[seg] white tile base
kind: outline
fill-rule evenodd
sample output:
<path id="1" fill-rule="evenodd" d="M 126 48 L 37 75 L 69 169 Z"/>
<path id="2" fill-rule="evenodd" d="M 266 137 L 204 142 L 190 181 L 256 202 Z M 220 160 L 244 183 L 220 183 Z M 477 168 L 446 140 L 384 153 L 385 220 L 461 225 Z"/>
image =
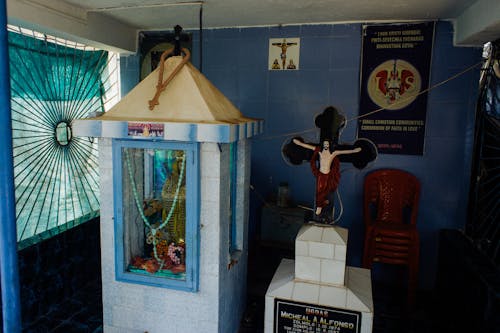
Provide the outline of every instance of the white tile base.
<path id="1" fill-rule="evenodd" d="M 368 333 L 372 331 L 373 319 L 373 306 L 370 270 L 346 266 L 345 264 L 348 234 L 347 229 L 336 227 L 326 227 L 311 225 L 306 225 L 299 231 L 296 241 L 296 260 L 283 259 L 274 276 L 267 290 L 265 305 L 264 333 L 273 333 L 274 323 L 274 303 L 276 298 L 296 302 L 306 303 L 315 306 L 322 306 L 344 310 L 356 311 L 361 313 L 361 325 L 359 329 L 359 333 Z"/>
<path id="2" fill-rule="evenodd" d="M 274 276 L 269 286 L 266 294 L 264 326 L 264 333 L 273 333 L 274 319 L 274 302 L 276 298 L 295 302 L 308 303 L 315 306 L 322 306 L 361 312 L 361 326 L 359 332 L 364 333 L 372 332 L 373 318 L 373 307 L 370 272 L 369 270 L 355 267 L 347 267 L 346 272 L 346 282 L 345 286 L 328 285 L 317 283 L 295 280 L 293 271 L 294 265 L 294 260 L 287 259 L 283 259 Z"/>
<path id="3" fill-rule="evenodd" d="M 326 227 L 314 225 L 304 225 L 299 231 L 295 244 L 296 251 L 295 264 L 295 278 L 301 280 L 325 284 L 340 285 L 344 285 L 345 279 L 346 254 L 348 233 L 347 229 L 339 227 Z"/>

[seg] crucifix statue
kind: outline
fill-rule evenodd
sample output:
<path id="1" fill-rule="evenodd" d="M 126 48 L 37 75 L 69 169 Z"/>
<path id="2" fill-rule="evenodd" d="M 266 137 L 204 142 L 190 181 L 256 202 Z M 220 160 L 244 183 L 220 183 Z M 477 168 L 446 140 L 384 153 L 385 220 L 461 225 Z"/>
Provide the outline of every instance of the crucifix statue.
<path id="1" fill-rule="evenodd" d="M 295 42 L 287 42 L 284 38 L 282 43 L 272 43 L 273 46 L 276 46 L 281 48 L 281 52 L 280 57 L 282 61 L 282 69 L 286 69 L 286 67 L 287 49 L 292 46 L 299 44 Z M 293 61 L 292 64 L 293 66 Z"/>
<path id="2" fill-rule="evenodd" d="M 328 107 L 319 115 L 315 119 L 315 124 L 320 130 L 320 144 L 315 144 L 307 143 L 300 137 L 293 138 L 283 149 L 283 153 L 291 163 L 296 165 L 300 164 L 304 161 L 310 161 L 311 170 L 316 179 L 315 208 L 314 210 L 313 221 L 323 224 L 333 224 L 333 203 L 332 194 L 337 189 L 340 178 L 340 162 L 345 162 L 352 163 L 356 168 L 361 169 L 376 158 L 377 152 L 375 145 L 370 141 L 366 139 L 359 139 L 353 144 L 338 144 L 341 129 L 345 126 L 345 118 L 335 107 Z"/>

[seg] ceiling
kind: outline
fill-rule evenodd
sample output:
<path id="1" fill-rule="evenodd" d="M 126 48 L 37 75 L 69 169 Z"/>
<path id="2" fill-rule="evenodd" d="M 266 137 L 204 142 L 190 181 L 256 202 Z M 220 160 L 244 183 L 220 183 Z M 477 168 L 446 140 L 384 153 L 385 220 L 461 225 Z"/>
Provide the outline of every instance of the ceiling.
<path id="1" fill-rule="evenodd" d="M 172 30 L 175 25 L 179 24 L 185 29 L 198 29 L 200 25 L 200 9 L 203 28 L 269 26 L 299 24 L 370 22 L 396 22 L 420 20 L 451 20 L 455 25 L 455 44 L 478 46 L 500 37 L 500 1 L 496 0 L 310 0 L 208 0 L 198 1 L 176 0 L 7 0 L 9 23 L 19 24 L 59 35 L 70 35 L 126 51 L 134 52 L 138 30 Z"/>
<path id="2" fill-rule="evenodd" d="M 424 19 L 451 18 L 455 17 L 472 4 L 475 0 L 421 0 L 417 1 L 391 0 L 380 1 L 374 0 L 265 0 L 212 0 L 185 2 L 150 0 L 133 1 L 119 0 L 93 0 L 89 1 L 67 0 L 65 1 L 90 11 L 102 12 L 139 29 L 171 29 L 174 22 L 182 21 L 182 26 L 189 28 L 198 28 L 199 8 L 203 5 L 203 24 L 207 27 L 225 27 L 288 24 L 315 22 L 333 22 L 408 19 Z"/>

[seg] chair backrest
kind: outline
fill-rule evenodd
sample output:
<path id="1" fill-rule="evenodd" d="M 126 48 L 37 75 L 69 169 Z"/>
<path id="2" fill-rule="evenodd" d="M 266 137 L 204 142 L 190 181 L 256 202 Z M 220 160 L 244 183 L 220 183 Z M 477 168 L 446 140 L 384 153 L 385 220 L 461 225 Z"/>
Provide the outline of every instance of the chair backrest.
<path id="1" fill-rule="evenodd" d="M 415 176 L 405 171 L 394 169 L 380 169 L 372 172 L 365 177 L 364 188 L 364 214 L 365 224 L 369 224 L 373 222 L 374 218 L 379 221 L 391 223 L 405 223 L 416 224 L 420 191 L 420 183 Z M 375 217 L 372 216 L 372 210 L 375 210 Z M 405 212 L 409 213 L 407 217 Z"/>

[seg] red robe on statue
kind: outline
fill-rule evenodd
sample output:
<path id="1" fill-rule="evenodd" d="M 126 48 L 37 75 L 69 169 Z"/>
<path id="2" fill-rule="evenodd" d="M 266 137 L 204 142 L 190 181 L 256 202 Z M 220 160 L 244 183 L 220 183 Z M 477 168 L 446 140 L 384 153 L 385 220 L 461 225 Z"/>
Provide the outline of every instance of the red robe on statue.
<path id="1" fill-rule="evenodd" d="M 310 162 L 311 169 L 313 174 L 316 178 L 316 207 L 320 207 L 322 208 L 328 205 L 328 195 L 332 192 L 336 190 L 338 186 L 340 178 L 340 163 L 338 158 L 336 157 L 333 159 L 330 171 L 328 174 L 321 173 L 317 165 L 318 155 L 319 155 L 320 147 L 316 147 Z"/>

